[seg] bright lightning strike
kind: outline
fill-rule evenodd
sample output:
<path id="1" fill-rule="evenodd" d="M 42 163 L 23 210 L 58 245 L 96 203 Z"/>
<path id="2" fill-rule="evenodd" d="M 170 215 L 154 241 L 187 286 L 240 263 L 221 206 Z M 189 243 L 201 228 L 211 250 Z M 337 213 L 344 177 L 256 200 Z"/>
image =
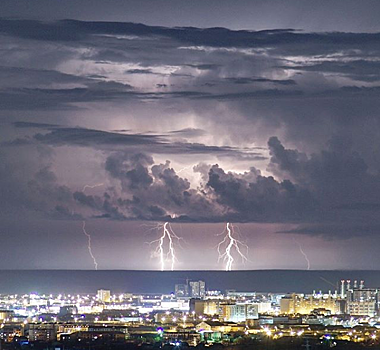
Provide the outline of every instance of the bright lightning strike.
<path id="1" fill-rule="evenodd" d="M 103 186 L 105 184 L 103 183 L 98 183 L 100 184 L 91 185 L 87 185 L 87 184 L 83 186 L 82 191 L 82 192 L 86 192 L 85 191 L 87 188 L 92 189 Z"/>
<path id="2" fill-rule="evenodd" d="M 88 250 L 91 257 L 93 261 L 95 270 L 98 270 L 98 264 L 96 259 L 92 251 L 91 236 L 86 230 L 85 225 L 86 227 L 86 223 L 84 220 L 82 223 L 82 230 L 85 236 L 87 237 L 88 241 Z M 82 187 L 82 192 L 86 192 L 84 191 L 88 188 L 91 189 L 103 186 L 105 184 L 101 183 L 98 183 L 100 184 L 90 185 L 84 185 L 83 189 Z"/>
<path id="3" fill-rule="evenodd" d="M 163 225 L 161 224 L 157 225 L 155 228 L 161 231 L 162 229 L 162 234 L 159 239 L 153 241 L 148 244 L 153 244 L 157 243 L 157 247 L 155 252 L 158 256 L 160 260 L 161 271 L 165 271 L 165 263 L 169 260 L 171 272 L 174 270 L 175 263 L 177 259 L 175 252 L 175 246 L 174 241 L 180 241 L 181 239 L 173 230 L 171 226 L 167 221 Z"/>
<path id="4" fill-rule="evenodd" d="M 87 232 L 85 227 L 87 222 L 83 221 L 83 225 L 82 228 L 83 232 L 87 238 L 88 240 L 88 250 L 90 255 L 93 260 L 94 266 L 96 271 L 98 268 L 98 264 L 94 255 L 93 254 L 91 244 L 91 235 L 88 233 Z"/>
<path id="5" fill-rule="evenodd" d="M 222 234 L 226 233 L 224 239 L 218 244 L 217 248 L 219 256 L 218 257 L 218 263 L 221 259 L 226 263 L 225 268 L 226 271 L 231 271 L 233 263 L 235 260 L 233 257 L 233 249 L 239 257 L 241 257 L 242 261 L 248 261 L 248 259 L 241 250 L 241 247 L 244 247 L 248 252 L 248 246 L 239 240 L 234 237 L 235 232 L 233 226 L 228 222 L 225 229 Z"/>
<path id="6" fill-rule="evenodd" d="M 192 166 L 187 166 L 182 168 L 175 172 L 178 174 L 179 174 L 184 171 L 192 168 L 194 166 L 190 165 Z"/>
<path id="7" fill-rule="evenodd" d="M 303 256 L 307 264 L 307 270 L 310 270 L 311 266 L 310 260 L 309 259 L 307 255 L 304 251 L 300 243 L 295 239 L 294 240 L 294 241 L 298 246 L 300 252 Z"/>

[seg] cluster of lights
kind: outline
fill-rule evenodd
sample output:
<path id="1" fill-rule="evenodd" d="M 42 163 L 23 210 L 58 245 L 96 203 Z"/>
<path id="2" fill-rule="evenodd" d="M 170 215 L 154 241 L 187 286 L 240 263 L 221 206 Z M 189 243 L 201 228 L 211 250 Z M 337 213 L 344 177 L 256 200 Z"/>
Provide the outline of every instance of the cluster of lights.
<path id="1" fill-rule="evenodd" d="M 109 301 L 103 303 L 99 295 L 79 294 L 61 294 L 57 295 L 32 293 L 18 296 L 0 296 L 0 304 L 4 310 L 7 309 L 8 314 L 14 310 L 18 310 L 13 317 L 4 317 L 2 327 L 10 322 L 26 325 L 36 323 L 57 323 L 58 315 L 45 316 L 46 313 L 54 314 L 59 312 L 59 306 L 76 306 L 79 312 L 72 317 L 73 322 L 70 331 L 87 330 L 90 321 L 97 325 L 101 324 L 106 327 L 115 324 L 154 325 L 162 326 L 169 324 L 168 334 L 170 329 L 185 328 L 193 325 L 202 325 L 202 321 L 217 321 L 221 319 L 215 317 L 186 311 L 182 309 L 171 308 L 166 302 L 171 301 L 177 302 L 173 295 L 145 295 L 115 294 L 111 295 L 108 291 Z M 263 337 L 267 337 L 274 340 L 284 336 L 298 337 L 313 336 L 323 341 L 327 341 L 331 344 L 340 339 L 356 342 L 370 342 L 377 345 L 378 337 L 377 332 L 374 328 L 380 318 L 368 317 L 360 317 L 351 317 L 350 322 L 356 321 L 360 323 L 365 322 L 372 328 L 367 327 L 363 330 L 353 329 L 343 328 L 343 330 L 333 330 L 331 335 L 323 333 L 328 331 L 328 326 L 322 332 L 303 325 L 286 327 L 264 326 L 259 329 L 250 329 L 246 326 L 243 330 L 246 335 L 261 333 Z M 230 304 L 235 301 L 247 304 L 251 302 L 271 301 L 278 300 L 271 296 L 261 297 L 260 293 L 247 296 L 236 293 L 235 297 L 230 295 L 223 298 Z M 106 314 L 100 314 L 103 309 L 110 310 L 118 309 L 128 310 L 127 315 L 121 318 L 117 316 L 110 317 Z M 20 317 L 22 310 L 30 310 L 28 314 Z M 338 318 L 334 315 L 329 321 L 337 322 Z M 87 313 L 93 313 L 91 317 L 87 317 Z M 161 326 L 162 336 L 165 330 Z M 88 308 L 88 312 L 84 311 L 84 307 Z M 273 309 L 270 314 L 275 314 Z M 201 328 L 197 332 L 202 333 Z"/>

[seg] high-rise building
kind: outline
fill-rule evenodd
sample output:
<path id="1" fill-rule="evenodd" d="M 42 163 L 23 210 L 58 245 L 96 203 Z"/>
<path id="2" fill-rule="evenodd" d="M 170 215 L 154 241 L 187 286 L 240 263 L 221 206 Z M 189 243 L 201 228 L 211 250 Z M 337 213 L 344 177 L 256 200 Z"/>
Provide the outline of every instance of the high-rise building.
<path id="1" fill-rule="evenodd" d="M 188 292 L 188 285 L 186 284 L 176 284 L 175 287 L 175 296 L 178 297 L 187 297 L 189 293 Z"/>
<path id="2" fill-rule="evenodd" d="M 110 301 L 110 290 L 105 290 L 101 289 L 97 291 L 97 294 L 98 300 L 105 303 L 109 303 Z"/>
<path id="3" fill-rule="evenodd" d="M 205 297 L 206 293 L 206 291 L 205 282 L 200 280 L 198 281 L 192 281 L 189 283 L 190 287 L 190 294 L 192 298 L 201 298 Z"/>

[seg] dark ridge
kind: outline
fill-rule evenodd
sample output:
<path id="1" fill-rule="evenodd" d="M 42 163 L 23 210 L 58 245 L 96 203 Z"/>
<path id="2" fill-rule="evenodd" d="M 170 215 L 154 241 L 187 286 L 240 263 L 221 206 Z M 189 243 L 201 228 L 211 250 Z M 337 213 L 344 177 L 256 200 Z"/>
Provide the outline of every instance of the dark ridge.
<path id="1" fill-rule="evenodd" d="M 149 271 L 103 270 L 96 271 L 84 270 L 0 270 L 0 293 L 28 293 L 32 292 L 45 293 L 94 293 L 97 289 L 105 288 L 117 293 L 123 292 L 144 293 L 169 293 L 173 291 L 175 284 L 185 283 L 186 279 L 193 280 L 204 280 L 208 290 L 219 290 L 224 291 L 230 289 L 241 291 L 251 291 L 280 293 L 297 292 L 309 293 L 314 290 L 333 291 L 339 287 L 340 279 L 364 280 L 367 287 L 380 287 L 380 270 L 356 270 L 352 271 L 346 270 L 313 270 L 309 271 L 303 270 L 269 270 L 235 271 L 228 272 L 222 271 L 175 271 L 171 272 Z"/>

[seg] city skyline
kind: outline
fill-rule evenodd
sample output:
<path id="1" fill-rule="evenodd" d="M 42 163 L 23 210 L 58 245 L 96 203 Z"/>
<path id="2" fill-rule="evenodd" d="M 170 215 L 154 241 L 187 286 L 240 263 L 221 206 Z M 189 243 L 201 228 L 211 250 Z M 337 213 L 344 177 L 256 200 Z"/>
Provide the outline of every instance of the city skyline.
<path id="1" fill-rule="evenodd" d="M 320 290 L 307 293 L 293 292 L 289 293 L 261 292 L 254 290 L 210 290 L 206 281 L 187 278 L 182 284 L 175 284 L 173 293 L 158 293 L 151 290 L 147 293 L 135 293 L 123 290 L 118 292 L 103 288 L 79 293 L 53 292 L 43 293 L 33 292 L 13 294 L 0 293 L 0 346 L 5 349 L 34 348 L 38 346 L 46 348 L 63 349 L 89 348 L 96 349 L 148 349 L 187 349 L 191 347 L 202 348 L 213 346 L 237 349 L 260 346 L 264 350 L 279 346 L 289 349 L 341 347 L 347 349 L 372 349 L 379 345 L 379 289 L 365 285 L 365 280 L 341 280 L 339 290 L 324 292 Z"/>
<path id="2" fill-rule="evenodd" d="M 112 1 L 107 5 L 97 0 L 90 7 L 87 1 L 21 3 L 5 0 L 0 22 L 0 234 L 4 249 L 0 269 L 250 270 L 261 269 L 344 270 L 377 270 L 380 263 L 378 252 L 380 227 L 380 122 L 380 26 L 375 15 L 380 3 L 369 0 L 360 2 L 335 0 L 315 2 L 290 0 L 285 8 L 278 2 L 224 0 L 218 8 L 215 1 L 163 1 L 160 9 L 151 1 Z"/>

